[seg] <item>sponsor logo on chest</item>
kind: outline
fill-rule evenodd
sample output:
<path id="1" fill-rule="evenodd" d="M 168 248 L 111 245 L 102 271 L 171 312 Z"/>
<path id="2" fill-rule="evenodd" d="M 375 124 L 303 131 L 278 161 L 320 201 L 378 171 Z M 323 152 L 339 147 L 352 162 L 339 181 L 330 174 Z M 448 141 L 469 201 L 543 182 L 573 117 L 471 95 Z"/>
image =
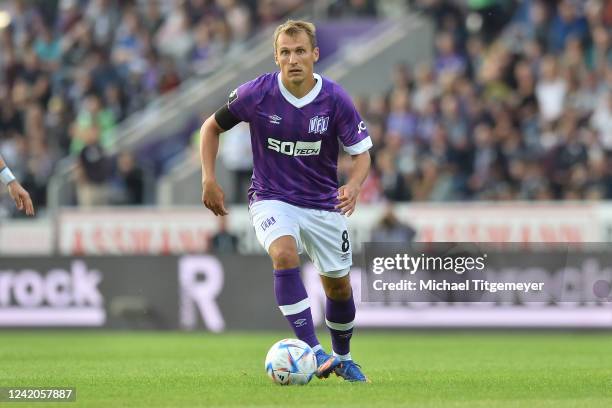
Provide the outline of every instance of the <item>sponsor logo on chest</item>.
<path id="1" fill-rule="evenodd" d="M 267 138 L 268 146 L 267 144 L 268 149 L 290 156 L 312 156 L 319 155 L 321 148 L 321 140 L 314 142 L 298 141 L 294 142 L 290 141 L 283 141 L 272 138 Z"/>

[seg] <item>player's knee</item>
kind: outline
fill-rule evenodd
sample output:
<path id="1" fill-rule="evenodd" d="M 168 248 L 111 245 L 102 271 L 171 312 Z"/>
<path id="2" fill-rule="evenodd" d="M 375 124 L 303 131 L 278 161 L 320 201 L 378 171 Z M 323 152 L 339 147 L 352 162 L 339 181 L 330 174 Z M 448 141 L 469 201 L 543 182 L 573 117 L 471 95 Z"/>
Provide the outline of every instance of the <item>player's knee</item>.
<path id="1" fill-rule="evenodd" d="M 326 296 L 331 299 L 340 301 L 344 301 L 350 298 L 352 293 L 352 289 L 349 283 L 344 280 L 338 280 L 337 284 L 326 285 L 325 290 Z"/>
<path id="2" fill-rule="evenodd" d="M 293 237 L 289 236 L 283 236 L 273 241 L 267 250 L 272 260 L 274 269 L 278 270 L 281 269 L 287 269 L 299 267 L 299 258 L 296 243 Z"/>
<path id="3" fill-rule="evenodd" d="M 299 266 L 299 258 L 297 253 L 294 248 L 284 247 L 277 247 L 270 250 L 270 254 L 273 263 L 274 269 L 285 269 L 294 268 Z"/>

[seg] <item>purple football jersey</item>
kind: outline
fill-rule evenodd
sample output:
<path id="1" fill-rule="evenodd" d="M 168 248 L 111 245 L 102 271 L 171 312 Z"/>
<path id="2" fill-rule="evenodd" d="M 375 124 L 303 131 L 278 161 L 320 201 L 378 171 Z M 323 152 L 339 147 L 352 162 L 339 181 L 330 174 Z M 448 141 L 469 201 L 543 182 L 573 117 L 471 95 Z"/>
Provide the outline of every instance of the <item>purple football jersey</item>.
<path id="1" fill-rule="evenodd" d="M 250 203 L 261 200 L 279 200 L 301 207 L 335 211 L 338 185 L 337 174 L 337 163 L 340 144 L 351 156 L 367 151 L 372 145 L 364 122 L 355 108 L 348 94 L 337 84 L 315 73 L 316 85 L 308 94 L 301 98 L 296 98 L 285 88 L 280 79 L 280 73 L 265 74 L 240 86 L 230 94 L 228 106 L 233 115 L 240 120 L 249 123 L 250 128 L 254 167 L 249 196 Z"/>

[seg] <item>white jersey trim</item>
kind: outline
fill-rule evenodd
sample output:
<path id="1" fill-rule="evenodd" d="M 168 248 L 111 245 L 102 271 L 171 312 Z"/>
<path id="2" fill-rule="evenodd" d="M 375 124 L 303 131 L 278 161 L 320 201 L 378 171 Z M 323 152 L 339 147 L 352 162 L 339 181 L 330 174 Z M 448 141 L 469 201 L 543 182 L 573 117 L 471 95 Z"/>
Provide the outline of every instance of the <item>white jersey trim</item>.
<path id="1" fill-rule="evenodd" d="M 310 92 L 301 98 L 295 97 L 284 85 L 281 78 L 281 73 L 279 72 L 277 76 L 278 83 L 281 93 L 286 100 L 291 104 L 297 108 L 301 108 L 312 102 L 317 97 L 321 90 L 323 81 L 320 75 L 316 73 L 313 73 L 314 78 L 318 81 Z"/>
<path id="2" fill-rule="evenodd" d="M 368 137 L 353 145 L 349 146 L 343 146 L 344 151 L 351 155 L 355 155 L 360 154 L 370 149 L 373 145 L 373 144 L 370 137 L 368 135 Z"/>

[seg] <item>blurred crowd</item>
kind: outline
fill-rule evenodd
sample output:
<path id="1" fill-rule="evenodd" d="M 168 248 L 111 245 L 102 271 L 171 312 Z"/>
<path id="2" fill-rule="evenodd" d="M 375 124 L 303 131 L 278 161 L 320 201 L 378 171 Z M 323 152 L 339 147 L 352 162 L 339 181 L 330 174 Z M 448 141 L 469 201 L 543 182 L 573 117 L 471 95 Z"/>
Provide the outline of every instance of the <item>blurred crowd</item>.
<path id="1" fill-rule="evenodd" d="M 436 27 L 434 61 L 413 66 L 397 65 L 392 86 L 386 94 L 355 98 L 355 103 L 367 122 L 373 141 L 373 170 L 362 191 L 362 202 L 396 201 L 610 199 L 612 194 L 612 1 L 597 0 L 405 0 L 413 8 L 430 17 Z M 114 141 L 116 124 L 158 97 L 174 90 L 189 76 L 206 71 L 206 67 L 228 51 L 241 47 L 257 28 L 273 24 L 306 1 L 295 0 L 0 0 L 0 152 L 39 207 L 45 205 L 47 184 L 57 161 L 72 156 L 80 166 L 76 174 L 78 201 L 81 205 L 112 204 L 141 204 L 144 200 L 144 174 L 136 159 L 127 151 L 109 160 L 106 151 Z M 339 0 L 328 3 L 330 17 L 374 17 L 382 2 L 373 0 Z M 252 164 L 246 155 L 221 150 L 228 168 L 236 174 L 236 198 L 243 197 Z M 350 167 L 350 157 L 340 157 L 339 171 L 342 182 Z M 234 137 L 242 140 L 247 129 L 237 128 Z"/>
<path id="2" fill-rule="evenodd" d="M 133 157 L 128 152 L 110 161 L 105 150 L 114 142 L 116 124 L 159 96 L 176 89 L 186 77 L 203 70 L 211 62 L 234 47 L 239 47 L 257 28 L 273 23 L 300 5 L 303 0 L 0 0 L 0 152 L 32 197 L 38 208 L 45 206 L 47 184 L 56 162 L 64 157 L 73 156 L 80 167 L 76 174 L 78 201 L 81 205 L 142 203 L 142 173 Z"/>
<path id="3" fill-rule="evenodd" d="M 434 61 L 413 66 L 400 65 L 395 68 L 392 87 L 387 94 L 357 98 L 357 107 L 367 121 L 373 142 L 374 170 L 364 185 L 361 198 L 363 202 L 399 201 L 496 200 L 551 200 L 612 199 L 612 2 L 600 0 L 525 0 L 518 2 L 491 0 L 460 2 L 440 0 L 414 0 L 411 4 L 430 16 L 436 25 Z M 339 167 L 341 178 L 345 178 L 350 167 L 350 158 L 342 157 Z"/>

